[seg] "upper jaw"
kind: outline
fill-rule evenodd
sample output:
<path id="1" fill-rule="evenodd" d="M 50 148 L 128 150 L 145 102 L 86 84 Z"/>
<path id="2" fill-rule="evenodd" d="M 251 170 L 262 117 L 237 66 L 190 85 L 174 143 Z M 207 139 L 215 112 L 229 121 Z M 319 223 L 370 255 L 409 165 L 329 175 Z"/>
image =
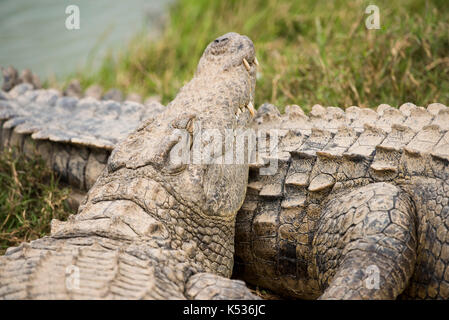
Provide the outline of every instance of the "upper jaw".
<path id="1" fill-rule="evenodd" d="M 247 71 L 250 72 L 251 69 L 254 65 L 257 68 L 259 65 L 259 63 L 256 57 L 254 56 L 253 56 L 249 58 L 248 59 L 244 57 L 242 60 L 242 62 Z"/>
<path id="2" fill-rule="evenodd" d="M 259 63 L 256 56 L 254 55 L 249 56 L 251 57 L 243 57 L 241 63 L 248 73 L 250 77 L 255 77 L 255 75 L 259 66 Z M 254 98 L 253 92 L 251 92 L 249 101 L 245 106 L 241 107 L 236 111 L 236 115 L 240 112 L 238 111 L 244 112 L 242 111 L 248 110 L 252 118 L 253 117 L 254 117 L 256 111 L 253 104 L 253 96 Z"/>
<path id="3" fill-rule="evenodd" d="M 247 112 L 248 113 L 248 117 L 246 117 L 246 121 L 248 121 L 254 117 L 256 111 L 254 107 L 253 102 L 250 100 L 248 103 L 248 104 L 237 107 L 236 111 L 235 112 L 235 117 L 237 121 L 240 121 L 244 115 L 245 117 Z"/>

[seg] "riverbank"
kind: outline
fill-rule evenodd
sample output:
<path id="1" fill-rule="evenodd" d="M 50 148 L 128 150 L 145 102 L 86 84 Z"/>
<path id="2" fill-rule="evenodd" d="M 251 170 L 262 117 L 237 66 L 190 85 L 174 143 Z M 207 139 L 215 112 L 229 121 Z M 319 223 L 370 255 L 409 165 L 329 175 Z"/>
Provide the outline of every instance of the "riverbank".
<path id="1" fill-rule="evenodd" d="M 449 12 L 443 9 L 444 1 L 428 1 L 410 0 L 398 2 L 380 0 L 375 2 L 379 9 L 380 29 L 367 30 L 365 23 L 369 15 L 364 12 L 370 1 L 320 1 L 310 0 L 293 2 L 285 0 L 274 1 L 268 0 L 240 1 L 179 0 L 169 8 L 169 22 L 158 41 L 151 40 L 144 34 L 136 35 L 127 47 L 122 50 L 118 57 L 107 57 L 97 72 L 85 70 L 70 77 L 63 85 L 75 78 L 79 79 L 84 89 L 97 82 L 106 89 L 116 87 L 125 92 L 136 92 L 143 96 L 160 96 L 164 104 L 170 101 L 182 85 L 192 76 L 196 64 L 205 46 L 214 38 L 229 31 L 234 31 L 248 35 L 254 41 L 261 66 L 256 93 L 256 105 L 268 101 L 280 106 L 296 103 L 307 111 L 316 103 L 328 106 L 348 107 L 354 105 L 374 107 L 382 103 L 398 106 L 405 102 L 410 101 L 418 105 L 425 105 L 437 101 L 448 104 L 449 100 Z"/>

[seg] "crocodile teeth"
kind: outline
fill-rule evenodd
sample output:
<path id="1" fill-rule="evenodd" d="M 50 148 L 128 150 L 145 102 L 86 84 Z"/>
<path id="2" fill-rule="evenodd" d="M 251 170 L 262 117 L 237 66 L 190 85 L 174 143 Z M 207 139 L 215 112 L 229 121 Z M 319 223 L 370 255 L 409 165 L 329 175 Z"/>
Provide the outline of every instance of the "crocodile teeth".
<path id="1" fill-rule="evenodd" d="M 255 56 L 254 63 L 257 65 L 255 66 L 259 66 L 259 63 L 256 57 Z"/>
<path id="2" fill-rule="evenodd" d="M 253 105 L 252 102 L 249 102 L 247 106 L 246 106 L 253 117 L 254 117 L 255 113 L 255 110 Z"/>
<path id="3" fill-rule="evenodd" d="M 250 71 L 250 66 L 248 62 L 245 58 L 243 58 L 243 62 L 245 66 L 245 68 L 248 70 L 246 71 Z"/>
<path id="4" fill-rule="evenodd" d="M 192 134 L 194 130 L 194 124 L 193 119 L 190 119 L 187 124 L 186 128 L 189 133 Z"/>

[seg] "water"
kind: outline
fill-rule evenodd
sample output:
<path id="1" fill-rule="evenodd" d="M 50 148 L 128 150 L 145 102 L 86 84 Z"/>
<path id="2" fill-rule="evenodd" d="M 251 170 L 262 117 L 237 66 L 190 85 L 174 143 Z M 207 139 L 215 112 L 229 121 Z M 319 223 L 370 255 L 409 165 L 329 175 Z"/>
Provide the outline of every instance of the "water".
<path id="1" fill-rule="evenodd" d="M 12 65 L 19 69 L 29 68 L 43 78 L 54 76 L 60 78 L 85 66 L 88 61 L 92 62 L 92 68 L 98 66 L 101 59 L 108 51 L 117 52 L 124 46 L 135 33 L 144 30 L 154 36 L 159 33 L 170 0 L 38 0 L 0 0 L 0 66 Z M 68 5 L 77 5 L 80 12 L 80 30 L 67 30 L 66 25 L 66 20 L 69 15 L 65 12 Z"/>

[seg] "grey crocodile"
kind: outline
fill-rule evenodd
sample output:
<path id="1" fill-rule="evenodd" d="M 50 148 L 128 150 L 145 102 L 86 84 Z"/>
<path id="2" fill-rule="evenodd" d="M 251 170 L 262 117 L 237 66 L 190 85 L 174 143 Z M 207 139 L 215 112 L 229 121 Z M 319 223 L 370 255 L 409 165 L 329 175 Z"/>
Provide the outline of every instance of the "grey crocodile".
<path id="1" fill-rule="evenodd" d="M 421 299 L 449 299 L 449 107 L 436 103 L 424 108 L 408 103 L 398 109 L 382 104 L 375 110 L 353 107 L 343 110 L 332 107 L 324 108 L 316 104 L 308 117 L 298 106 L 288 106 L 283 116 L 273 105 L 264 105 L 259 109 L 253 125 L 259 128 L 278 128 L 280 137 L 277 154 L 273 155 L 280 162 L 274 175 L 259 175 L 258 165 L 251 168 L 246 199 L 237 217 L 236 232 L 236 262 L 239 275 L 247 281 L 293 297 L 309 299 L 393 299 L 398 298 Z"/>
<path id="2" fill-rule="evenodd" d="M 245 201 L 237 216 L 236 231 L 236 275 L 248 282 L 291 297 L 311 299 L 316 298 L 366 299 L 377 298 L 409 298 L 418 299 L 449 298 L 448 194 L 449 154 L 449 108 L 436 102 L 424 109 L 407 102 L 398 109 L 382 104 L 376 110 L 353 107 L 343 110 L 332 107 L 324 108 L 316 104 L 308 116 L 297 106 L 287 106 L 285 115 L 281 115 L 276 107 L 266 104 L 260 107 L 251 125 L 256 130 L 279 129 L 278 153 L 261 155 L 262 160 L 250 166 L 249 182 Z M 93 168 L 103 168 L 109 155 L 104 143 L 85 143 L 89 141 L 110 139 L 108 131 L 103 129 L 101 124 L 92 124 L 86 130 L 97 130 L 97 135 L 90 138 L 87 131 L 84 143 L 77 144 L 80 140 L 61 140 L 70 127 L 70 120 L 58 128 L 62 134 L 49 135 L 39 134 L 53 127 L 52 121 L 36 124 L 39 114 L 31 114 L 20 117 L 15 115 L 20 107 L 9 107 L 10 120 L 4 124 L 3 144 L 26 147 L 25 141 L 46 137 L 45 143 L 53 155 L 48 161 L 64 176 L 78 176 L 76 187 L 86 190 L 97 177 Z M 267 165 L 266 160 L 275 158 L 279 166 L 274 175 L 261 175 L 259 169 Z M 89 149 L 79 161 L 83 174 L 73 174 L 72 158 L 79 154 L 78 147 Z M 27 128 L 35 124 L 32 135 L 21 134 L 18 122 Z M 69 148 L 60 166 L 59 148 Z M 130 132 L 138 123 L 116 118 L 120 122 L 126 122 Z M 92 153 L 103 152 L 102 161 L 97 163 Z M 157 113 L 164 108 L 159 106 L 144 112 Z M 71 112 L 78 114 L 78 101 Z M 31 104 L 24 99 L 23 106 Z M 16 95 L 13 91 L 4 96 Z M 110 150 L 115 143 L 111 140 Z M 117 104 L 118 110 L 124 105 Z M 61 122 L 56 119 L 54 126 Z M 135 116 L 140 119 L 147 116 Z"/>
<path id="3" fill-rule="evenodd" d="M 173 134 L 174 129 L 185 129 L 193 135 L 199 123 L 204 127 L 222 130 L 245 128 L 250 118 L 250 112 L 246 106 L 251 106 L 254 96 L 256 68 L 254 47 L 249 37 L 228 33 L 210 43 L 202 56 L 193 79 L 181 89 L 176 97 L 163 112 L 146 120 L 135 130 L 115 146 L 103 170 L 80 207 L 78 213 L 65 222 L 53 220 L 51 235 L 7 250 L 6 254 L 0 257 L 0 298 L 13 299 L 94 299 L 107 298 L 185 299 L 255 298 L 241 281 L 230 280 L 233 265 L 235 216 L 244 200 L 248 174 L 248 165 L 190 164 L 172 165 L 168 156 L 178 140 Z M 57 140 L 70 135 L 70 142 L 85 146 L 85 140 L 76 139 L 73 131 L 40 131 L 20 124 L 23 119 L 19 116 L 11 118 L 2 132 L 2 140 L 14 143 L 15 132 L 30 133 L 37 139 Z M 70 101 L 61 102 L 56 93 L 46 92 L 45 97 L 37 96 L 35 100 L 46 99 L 47 106 L 58 106 L 58 110 L 70 107 Z M 85 124 L 99 110 L 85 105 L 85 119 L 76 119 Z M 105 116 L 117 117 L 115 105 L 105 106 L 109 113 Z M 130 106 L 132 116 L 141 121 L 143 115 Z M 10 111 L 11 104 L 3 101 L 3 111 Z M 103 145 L 88 144 L 89 147 L 109 147 L 106 140 Z M 14 132 L 4 139 L 3 134 L 14 127 Z M 92 154 L 88 152 L 78 158 L 89 159 Z M 56 166 L 62 164 L 55 158 Z M 31 112 L 29 107 L 22 112 Z M 22 146 L 26 148 L 25 139 Z"/>

